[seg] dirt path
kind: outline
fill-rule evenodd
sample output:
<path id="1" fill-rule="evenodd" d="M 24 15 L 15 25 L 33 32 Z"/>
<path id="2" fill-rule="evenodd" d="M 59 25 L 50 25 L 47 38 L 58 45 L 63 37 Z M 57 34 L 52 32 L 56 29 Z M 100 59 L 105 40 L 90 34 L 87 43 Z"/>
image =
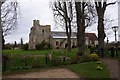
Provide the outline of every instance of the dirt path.
<path id="1" fill-rule="evenodd" d="M 67 69 L 64 69 L 61 68 L 57 69 L 53 69 L 45 71 L 40 72 L 42 71 L 38 72 L 34 72 L 23 74 L 13 75 L 9 76 L 5 76 L 2 78 L 78 78 L 80 77 L 76 74 Z"/>
<path id="2" fill-rule="evenodd" d="M 111 79 L 112 78 L 118 78 L 118 61 L 113 59 L 107 58 L 102 58 L 101 61 L 103 61 L 107 67 L 110 72 Z"/>

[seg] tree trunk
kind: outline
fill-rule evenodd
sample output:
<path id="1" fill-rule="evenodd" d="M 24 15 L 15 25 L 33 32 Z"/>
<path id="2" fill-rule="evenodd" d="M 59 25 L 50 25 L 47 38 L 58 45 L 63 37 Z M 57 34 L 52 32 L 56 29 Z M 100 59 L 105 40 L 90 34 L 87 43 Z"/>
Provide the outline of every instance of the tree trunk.
<path id="1" fill-rule="evenodd" d="M 104 22 L 103 24 L 104 19 L 103 18 L 99 18 L 98 21 L 98 41 L 99 47 L 98 45 L 100 54 L 101 57 L 104 57 L 104 41 L 105 37 L 104 26 Z"/>
<path id="2" fill-rule="evenodd" d="M 84 54 L 85 46 L 85 18 L 84 14 L 85 16 L 84 10 L 85 12 L 84 7 L 85 9 L 85 3 L 84 2 L 80 5 L 82 5 L 82 13 L 81 11 L 82 15 L 81 14 L 82 19 L 81 22 L 82 20 L 81 29 L 82 37 L 81 35 L 82 39 L 81 43 L 82 45 L 81 44 L 82 47 L 82 54 Z"/>
<path id="3" fill-rule="evenodd" d="M 2 6 L 2 2 L 0 1 L 0 54 L 2 53 L 2 25 L 1 25 L 1 6 Z M 1 55 L 0 55 L 1 56 Z"/>
<path id="4" fill-rule="evenodd" d="M 84 28 L 85 25 L 84 18 L 83 14 L 84 16 L 84 11 L 83 13 L 84 8 L 82 6 L 81 2 L 75 2 L 76 8 L 77 22 L 77 44 L 78 50 L 77 54 L 78 56 L 82 56 L 84 54 L 84 50 L 85 36 L 85 26 Z M 82 11 L 82 9 L 83 9 L 83 10 Z"/>
<path id="5" fill-rule="evenodd" d="M 71 37 L 68 33 L 68 40 L 67 38 L 68 44 L 68 51 L 71 51 Z"/>
<path id="6" fill-rule="evenodd" d="M 68 20 L 69 25 L 68 28 L 69 26 L 68 30 L 69 28 L 68 37 L 68 44 L 69 42 L 68 47 L 68 51 L 71 51 L 71 22 L 69 17 Z"/>
<path id="7" fill-rule="evenodd" d="M 85 46 L 85 15 L 84 17 L 85 3 L 83 2 L 75 2 L 76 11 L 77 21 L 77 43 L 78 51 L 77 53 L 78 57 L 78 61 L 81 55 L 82 56 L 84 54 Z"/>
<path id="8" fill-rule="evenodd" d="M 2 32 L 2 49 L 6 48 L 5 47 L 5 40 Z"/>
<path id="9" fill-rule="evenodd" d="M 99 6 L 95 9 L 97 10 L 98 20 L 98 41 L 99 55 L 102 57 L 104 57 L 104 40 L 106 36 L 105 34 L 104 27 L 104 17 L 105 9 L 101 6 Z"/>
<path id="10" fill-rule="evenodd" d="M 66 2 L 64 2 L 64 6 L 65 14 L 64 13 L 65 17 L 65 21 L 66 31 L 67 38 L 68 46 L 67 50 L 68 48 L 68 51 L 71 51 L 71 22 L 69 17 L 68 16 L 66 4 Z"/>
<path id="11" fill-rule="evenodd" d="M 1 18 L 1 10 L 2 2 L 0 0 L 0 59 L 2 59 L 2 31 Z M 0 63 L 2 63 L 2 60 L 0 60 Z"/>
<path id="12" fill-rule="evenodd" d="M 68 29 L 68 21 L 65 17 L 65 26 L 67 38 L 68 45 L 67 48 L 68 51 L 71 51 L 71 36 Z"/>
<path id="13" fill-rule="evenodd" d="M 69 29 L 68 30 L 67 20 L 65 21 L 66 27 L 66 32 L 67 38 L 68 46 L 67 50 L 70 51 L 71 51 L 71 33 Z M 69 26 L 71 26 L 70 23 L 69 21 Z"/>

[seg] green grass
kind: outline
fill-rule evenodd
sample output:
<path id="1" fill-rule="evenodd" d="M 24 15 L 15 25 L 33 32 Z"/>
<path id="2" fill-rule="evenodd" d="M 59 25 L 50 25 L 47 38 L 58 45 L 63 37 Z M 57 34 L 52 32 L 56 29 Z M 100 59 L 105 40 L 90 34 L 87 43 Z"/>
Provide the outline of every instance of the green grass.
<path id="1" fill-rule="evenodd" d="M 54 54 L 57 56 L 66 55 L 70 55 L 71 56 L 76 55 L 77 51 L 77 49 L 71 49 L 73 50 L 71 52 L 66 51 L 68 50 L 62 49 L 54 49 L 52 50 L 3 50 L 3 54 L 15 56 L 16 55 L 40 55 L 53 53 Z"/>
<path id="2" fill-rule="evenodd" d="M 68 67 L 70 70 L 78 74 L 78 75 L 83 77 L 84 78 L 110 78 L 109 72 L 103 64 L 101 66 L 104 68 L 100 71 L 95 68 L 99 65 L 94 62 L 85 62 L 87 63 L 82 63 L 70 65 Z"/>
<path id="3" fill-rule="evenodd" d="M 3 50 L 3 54 L 7 55 L 8 56 L 9 56 L 11 61 L 9 62 L 8 62 L 7 66 L 7 70 L 2 73 L 4 74 L 9 73 L 9 74 L 13 73 L 18 72 L 18 73 L 22 71 L 27 72 L 31 71 L 29 72 L 31 72 L 35 70 L 36 71 L 38 70 L 36 69 L 40 70 L 46 68 L 44 69 L 50 68 L 55 66 L 51 66 L 51 63 L 48 62 L 48 64 L 45 63 L 45 56 L 39 57 L 36 58 L 32 56 L 33 55 L 44 55 L 48 54 L 53 53 L 53 54 L 56 58 L 60 58 L 58 57 L 65 55 L 63 56 L 67 56 L 71 58 L 72 59 L 74 59 L 76 55 L 77 51 L 77 49 L 72 49 L 72 51 L 70 52 L 66 51 L 68 50 L 62 49 L 56 49 L 52 50 L 30 50 L 26 51 L 20 50 Z M 109 76 L 109 72 L 107 71 L 105 66 L 102 63 L 103 69 L 102 71 L 97 71 L 96 66 L 97 68 L 97 64 L 94 62 L 85 62 L 87 63 L 83 63 L 68 65 L 67 68 L 68 68 L 72 71 L 76 73 L 81 77 L 81 76 L 87 78 L 107 78 L 111 77 Z M 27 66 L 24 64 L 26 63 L 21 60 L 25 60 L 27 61 L 27 65 L 31 66 L 31 64 L 33 68 L 33 66 L 37 67 L 37 68 L 23 69 L 17 69 L 15 70 L 12 68 L 17 67 L 23 67 Z M 86 49 L 85 52 L 88 53 L 89 53 L 89 49 Z M 60 65 L 58 66 L 56 67 L 58 67 L 62 66 Z M 31 54 L 31 57 L 28 56 L 30 56 Z"/>
<path id="4" fill-rule="evenodd" d="M 54 56 L 58 57 L 61 56 L 65 56 L 72 57 L 76 56 L 77 50 L 78 49 L 72 49 L 71 52 L 66 51 L 68 50 L 62 49 L 55 49 L 51 50 L 26 50 L 28 51 L 20 50 L 3 50 L 3 54 L 6 55 L 8 55 L 10 57 L 16 57 L 20 56 L 18 57 L 23 56 L 28 55 L 26 56 L 30 55 L 28 56 L 33 55 L 42 55 L 51 54 L 51 52 Z"/>
<path id="5" fill-rule="evenodd" d="M 77 52 L 77 48 L 73 49 L 72 48 L 71 52 L 69 52 L 65 49 L 55 49 L 51 50 L 53 49 L 49 50 L 3 50 L 3 54 L 10 55 L 10 56 L 13 55 L 11 56 L 25 55 L 41 55 L 53 53 L 57 56 L 65 55 L 66 56 L 75 56 Z M 85 53 L 89 53 L 89 49 L 87 49 L 86 48 Z"/>
<path id="6" fill-rule="evenodd" d="M 12 54 L 16 55 L 23 54 L 28 54 L 32 55 L 37 54 L 45 54 L 50 52 L 52 50 L 3 50 L 3 54 L 11 55 Z"/>
<path id="7" fill-rule="evenodd" d="M 35 65 L 40 67 L 51 66 L 51 64 L 48 60 L 48 65 L 46 65 L 45 60 L 45 55 L 47 54 L 51 54 L 52 52 L 52 56 L 53 56 L 58 59 L 61 57 L 59 56 L 66 56 L 71 58 L 72 60 L 76 58 L 77 48 L 73 49 L 72 48 L 71 52 L 68 52 L 68 51 L 64 49 L 60 49 L 46 50 L 3 50 L 3 54 L 9 57 L 10 60 L 8 60 L 6 70 L 16 69 L 16 67 L 24 67 L 26 66 L 25 61 L 26 61 L 28 66 L 32 66 Z M 36 60 L 34 56 L 41 56 L 43 57 L 38 57 Z M 87 52 L 90 50 L 86 49 L 86 53 Z M 66 64 L 65 62 L 66 65 L 68 63 L 69 65 L 69 60 Z"/>
<path id="8" fill-rule="evenodd" d="M 49 60 L 47 65 L 46 63 L 45 56 L 46 54 L 50 54 L 53 53 L 51 54 L 57 58 L 57 59 L 61 58 L 59 57 L 64 55 L 65 56 L 73 57 L 77 55 L 76 54 L 77 50 L 75 49 L 74 49 L 70 52 L 66 51 L 68 50 L 62 49 L 56 49 L 54 50 L 26 50 L 28 51 L 20 50 L 3 50 L 3 54 L 9 57 L 9 59 L 6 65 L 7 65 L 5 69 L 4 69 L 5 71 L 9 70 L 13 70 L 17 69 L 21 70 L 18 68 L 23 68 L 23 70 L 25 66 L 26 68 L 26 64 L 25 61 L 27 62 L 27 66 L 38 67 L 40 68 L 43 67 L 51 66 L 52 65 L 50 61 Z M 37 55 L 37 59 L 36 57 Z"/>

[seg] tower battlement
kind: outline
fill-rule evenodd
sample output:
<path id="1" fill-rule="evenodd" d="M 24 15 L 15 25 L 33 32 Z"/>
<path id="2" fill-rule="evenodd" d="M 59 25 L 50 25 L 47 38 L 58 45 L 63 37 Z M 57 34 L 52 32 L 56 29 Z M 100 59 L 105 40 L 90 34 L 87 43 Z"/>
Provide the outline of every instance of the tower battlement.
<path id="1" fill-rule="evenodd" d="M 41 25 L 39 24 L 39 20 L 33 20 L 33 26 L 39 25 L 37 26 Z"/>

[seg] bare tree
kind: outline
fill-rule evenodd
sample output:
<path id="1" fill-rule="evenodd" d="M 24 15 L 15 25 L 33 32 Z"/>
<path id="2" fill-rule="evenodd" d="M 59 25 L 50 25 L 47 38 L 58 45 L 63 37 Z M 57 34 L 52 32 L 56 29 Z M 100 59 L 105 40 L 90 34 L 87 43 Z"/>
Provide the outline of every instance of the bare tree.
<path id="1" fill-rule="evenodd" d="M 3 4 L 1 8 L 1 19 L 2 33 L 2 37 L 3 41 L 2 39 L 3 43 L 3 46 L 5 42 L 4 37 L 5 36 L 9 34 L 11 30 L 12 30 L 16 27 L 18 18 L 18 14 L 20 13 L 19 9 L 20 10 L 18 2 L 14 0 L 6 0 Z"/>
<path id="2" fill-rule="evenodd" d="M 65 26 L 66 33 L 67 37 L 68 47 L 68 51 L 71 51 L 71 31 L 72 33 L 71 27 L 71 23 L 73 18 L 72 11 L 72 1 L 71 0 L 67 1 L 60 1 L 56 0 L 56 1 L 52 3 L 52 8 L 54 16 L 57 20 L 58 21 L 59 20 L 62 24 L 60 25 Z"/>
<path id="3" fill-rule="evenodd" d="M 107 3 L 107 0 L 104 0 L 102 3 L 102 0 L 96 1 L 98 0 L 95 0 L 95 5 L 97 13 L 98 19 L 98 29 L 97 27 L 98 31 L 98 39 L 99 49 L 102 54 L 101 57 L 105 56 L 104 55 L 104 41 L 105 37 L 106 37 L 105 33 L 104 29 L 105 31 L 104 24 L 104 16 L 107 6 L 115 4 L 115 2 L 111 3 Z"/>
<path id="4" fill-rule="evenodd" d="M 85 47 L 85 31 L 86 27 L 87 27 L 91 26 L 94 22 L 94 20 L 93 20 L 96 15 L 92 7 L 94 6 L 89 2 L 75 2 L 76 11 L 77 25 L 77 39 L 78 53 L 77 51 L 78 58 L 78 60 L 80 55 L 81 57 L 84 53 Z"/>

